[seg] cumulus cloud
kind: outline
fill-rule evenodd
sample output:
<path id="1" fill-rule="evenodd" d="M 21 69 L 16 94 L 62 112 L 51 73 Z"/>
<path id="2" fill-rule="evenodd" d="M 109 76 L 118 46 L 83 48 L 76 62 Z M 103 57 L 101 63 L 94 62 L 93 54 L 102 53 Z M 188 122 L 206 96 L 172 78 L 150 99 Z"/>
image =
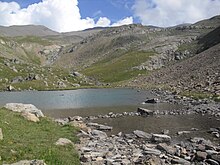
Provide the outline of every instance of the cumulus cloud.
<path id="1" fill-rule="evenodd" d="M 112 26 L 118 26 L 132 24 L 133 22 L 133 17 L 127 17 L 124 19 L 120 20 L 117 22 L 112 24 Z"/>
<path id="2" fill-rule="evenodd" d="M 141 23 L 145 25 L 150 25 L 159 26 L 163 27 L 172 26 L 185 23 L 193 23 L 200 20 L 212 17 L 213 16 L 220 14 L 220 0 L 165 0 L 135 0 L 135 2 L 132 8 L 134 12 L 134 16 L 140 19 Z"/>
<path id="3" fill-rule="evenodd" d="M 108 18 L 104 17 L 100 17 L 96 24 L 96 26 L 101 27 L 105 27 L 110 26 L 111 22 Z"/>
<path id="4" fill-rule="evenodd" d="M 60 32 L 74 31 L 81 30 L 98 26 L 110 26 L 111 21 L 105 17 L 101 17 L 96 23 L 93 18 L 88 17 L 84 19 L 82 19 L 80 14 L 80 10 L 78 6 L 78 0 L 44 0 L 41 2 L 30 5 L 26 8 L 21 8 L 19 4 L 15 2 L 0 2 L 0 25 L 6 26 L 15 25 L 23 25 L 32 24 L 43 25 L 53 30 Z"/>

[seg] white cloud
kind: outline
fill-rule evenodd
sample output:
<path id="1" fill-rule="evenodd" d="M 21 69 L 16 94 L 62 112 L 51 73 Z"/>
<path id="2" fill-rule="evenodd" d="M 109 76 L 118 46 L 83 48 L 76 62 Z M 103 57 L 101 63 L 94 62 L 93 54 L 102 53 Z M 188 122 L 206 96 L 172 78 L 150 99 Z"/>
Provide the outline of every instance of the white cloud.
<path id="1" fill-rule="evenodd" d="M 26 8 L 21 8 L 18 3 L 14 2 L 9 3 L 0 1 L 0 25 L 6 26 L 17 25 L 23 25 L 32 24 L 43 25 L 53 30 L 61 32 L 74 31 L 81 30 L 98 26 L 110 26 L 111 21 L 105 17 L 100 17 L 96 24 L 93 18 L 87 17 L 86 19 L 82 19 L 80 14 L 80 10 L 78 6 L 78 0 L 44 0 L 41 2 L 30 5 Z M 125 25 L 128 22 L 124 21 Z M 120 21 L 117 23 L 121 24 Z"/>
<path id="2" fill-rule="evenodd" d="M 114 26 L 118 26 L 132 24 L 133 22 L 133 17 L 127 17 L 124 19 L 120 20 L 117 22 L 111 25 Z"/>
<path id="3" fill-rule="evenodd" d="M 140 19 L 141 23 L 145 25 L 149 25 L 160 26 L 164 27 L 176 25 L 184 23 L 193 23 L 200 20 L 212 17 L 213 16 L 220 14 L 220 0 L 165 0 L 135 0 L 135 3 L 132 8 L 134 12 L 134 16 Z"/>
<path id="4" fill-rule="evenodd" d="M 106 27 L 110 26 L 111 21 L 107 18 L 105 17 L 100 17 L 96 24 L 96 26 L 101 27 Z"/>

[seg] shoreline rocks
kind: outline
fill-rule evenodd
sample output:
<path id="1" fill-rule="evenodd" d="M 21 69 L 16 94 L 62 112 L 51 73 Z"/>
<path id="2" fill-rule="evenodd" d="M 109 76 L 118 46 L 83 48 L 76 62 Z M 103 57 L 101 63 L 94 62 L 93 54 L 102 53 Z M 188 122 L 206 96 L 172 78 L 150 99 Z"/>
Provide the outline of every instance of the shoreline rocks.
<path id="1" fill-rule="evenodd" d="M 140 130 L 136 130 L 131 133 L 125 134 L 121 132 L 116 135 L 112 135 L 108 136 L 105 131 L 97 130 L 99 123 L 91 123 L 87 121 L 87 118 L 80 118 L 78 117 L 73 121 L 83 123 L 88 127 L 86 131 L 81 130 L 79 134 L 77 135 L 80 139 L 80 144 L 77 145 L 80 155 L 81 164 L 85 165 L 96 164 L 102 164 L 115 165 L 119 164 L 123 165 L 134 164 L 148 164 L 152 165 L 159 164 L 200 164 L 206 162 L 206 163 L 215 164 L 219 163 L 220 146 L 214 144 L 210 141 L 200 137 L 195 137 L 188 140 L 180 141 L 176 142 L 172 141 L 172 137 L 165 134 L 160 134 L 148 133 Z M 179 131 L 179 135 L 184 134 L 190 131 Z M 217 127 L 209 130 L 212 131 L 217 131 Z M 112 113 L 109 115 L 113 115 Z"/>

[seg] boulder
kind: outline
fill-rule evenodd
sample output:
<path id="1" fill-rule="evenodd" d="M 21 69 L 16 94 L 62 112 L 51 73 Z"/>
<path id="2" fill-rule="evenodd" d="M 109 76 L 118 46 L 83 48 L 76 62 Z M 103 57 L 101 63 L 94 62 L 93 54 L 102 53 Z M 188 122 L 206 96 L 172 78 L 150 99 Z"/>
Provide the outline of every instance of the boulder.
<path id="1" fill-rule="evenodd" d="M 96 129 L 101 130 L 108 131 L 114 129 L 110 126 L 108 126 L 96 123 L 88 123 L 87 125 L 91 127 L 95 127 Z"/>
<path id="2" fill-rule="evenodd" d="M 21 113 L 22 112 L 28 112 L 35 115 L 37 117 L 44 117 L 44 115 L 41 110 L 40 110 L 33 105 L 31 104 L 14 103 L 13 103 L 8 103 L 4 106 L 7 110 L 8 109 L 12 111 Z"/>
<path id="3" fill-rule="evenodd" d="M 35 122 L 39 122 L 40 121 L 38 117 L 31 113 L 27 112 L 22 112 L 21 116 L 22 116 L 29 121 Z"/>
<path id="4" fill-rule="evenodd" d="M 72 75 L 77 77 L 81 77 L 84 76 L 80 73 L 76 71 L 77 72 L 73 72 Z"/>
<path id="5" fill-rule="evenodd" d="M 202 161 L 206 159 L 207 155 L 207 153 L 206 152 L 198 151 L 196 153 L 196 158 L 198 161 Z"/>
<path id="6" fill-rule="evenodd" d="M 154 142 L 162 143 L 165 142 L 170 142 L 171 141 L 171 137 L 167 135 L 161 134 L 153 134 L 151 140 Z"/>
<path id="7" fill-rule="evenodd" d="M 70 140 L 66 138 L 62 138 L 58 139 L 58 141 L 54 144 L 57 145 L 62 146 L 69 145 L 69 144 L 73 145 L 73 142 Z"/>
<path id="8" fill-rule="evenodd" d="M 152 137 L 152 135 L 143 131 L 137 130 L 133 131 L 133 132 L 137 137 L 146 139 L 150 140 Z"/>
<path id="9" fill-rule="evenodd" d="M 145 103 L 150 103 L 154 104 L 159 102 L 160 101 L 156 98 L 151 98 L 153 99 L 149 99 L 145 101 L 143 102 Z"/>
<path id="10" fill-rule="evenodd" d="M 107 138 L 107 134 L 105 132 L 97 130 L 93 130 L 92 129 L 91 134 L 94 138 L 103 139 Z"/>
<path id="11" fill-rule="evenodd" d="M 220 154 L 216 155 L 212 155 L 211 158 L 219 163 L 220 163 Z"/>
<path id="12" fill-rule="evenodd" d="M 155 155 L 159 156 L 161 153 L 161 151 L 156 149 L 145 147 L 144 150 L 144 154 L 148 154 Z"/>
<path id="13" fill-rule="evenodd" d="M 158 144 L 156 148 L 160 150 L 160 151 L 164 151 L 169 154 L 174 155 L 176 151 L 176 149 L 171 146 L 169 146 L 165 143 L 161 143 L 159 144 Z"/>
<path id="14" fill-rule="evenodd" d="M 25 80 L 23 78 L 22 76 L 17 76 L 19 77 L 14 77 L 11 81 L 12 85 L 14 83 L 19 83 Z"/>
<path id="15" fill-rule="evenodd" d="M 145 116 L 152 115 L 153 115 L 154 111 L 143 108 L 138 107 L 140 108 L 136 109 L 138 110 L 136 111 L 142 115 L 147 115 Z"/>
<path id="16" fill-rule="evenodd" d="M 7 90 L 10 91 L 14 91 L 15 89 L 12 85 L 8 85 L 10 86 L 7 86 Z"/>
<path id="17" fill-rule="evenodd" d="M 172 159 L 171 162 L 173 164 L 187 165 L 191 165 L 191 162 L 188 161 L 182 158 L 176 157 Z"/>
<path id="18" fill-rule="evenodd" d="M 205 162 L 211 165 L 218 165 L 220 164 L 216 161 L 211 159 L 207 159 L 206 161 L 205 159 Z"/>

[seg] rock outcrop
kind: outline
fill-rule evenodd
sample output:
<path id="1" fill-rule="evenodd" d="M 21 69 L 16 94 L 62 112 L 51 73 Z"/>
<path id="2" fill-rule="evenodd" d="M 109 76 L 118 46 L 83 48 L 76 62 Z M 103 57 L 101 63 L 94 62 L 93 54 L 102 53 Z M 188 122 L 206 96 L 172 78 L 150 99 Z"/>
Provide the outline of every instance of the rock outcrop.
<path id="1" fill-rule="evenodd" d="M 21 113 L 21 117 L 22 116 L 26 119 L 30 121 L 37 122 L 38 122 L 40 117 L 44 117 L 44 115 L 41 110 L 38 109 L 38 108 L 31 104 L 14 103 L 7 103 L 4 107 L 9 110 L 16 112 Z"/>

